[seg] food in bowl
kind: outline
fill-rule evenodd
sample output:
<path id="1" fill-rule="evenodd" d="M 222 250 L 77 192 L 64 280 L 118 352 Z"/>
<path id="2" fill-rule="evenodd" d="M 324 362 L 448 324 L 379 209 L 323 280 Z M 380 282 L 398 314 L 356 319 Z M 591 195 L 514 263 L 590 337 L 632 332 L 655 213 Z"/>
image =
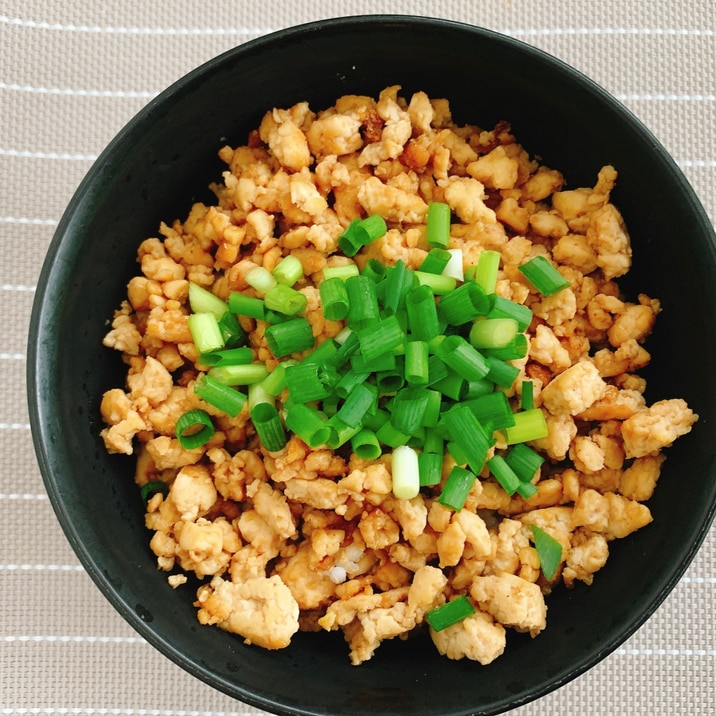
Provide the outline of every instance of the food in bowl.
<path id="1" fill-rule="evenodd" d="M 151 548 L 173 587 L 197 576 L 198 621 L 218 626 L 268 650 L 287 647 L 296 631 L 344 630 L 353 665 L 368 661 L 382 641 L 427 628 L 440 654 L 489 664 L 504 652 L 507 628 L 538 635 L 546 627 L 546 595 L 559 584 L 590 583 L 609 557 L 609 544 L 651 522 L 648 506 L 668 447 L 698 420 L 685 401 L 673 397 L 647 405 L 640 371 L 652 358 L 643 346 L 660 310 L 659 299 L 642 294 L 631 302 L 615 282 L 632 266 L 629 234 L 609 195 L 618 177 L 614 167 L 603 166 L 593 187 L 568 189 L 561 173 L 529 156 L 505 121 L 490 129 L 454 124 L 448 102 L 417 91 L 408 100 L 392 85 L 375 97 L 347 95 L 317 113 L 306 102 L 268 111 L 246 145 L 218 152 L 229 168 L 215 188 L 216 205 L 194 204 L 186 220 L 164 225 L 138 248 L 141 274 L 133 277 L 104 344 L 120 351 L 128 367 L 126 385 L 108 390 L 101 401 L 107 450 L 137 456 L 136 481 L 145 494 Z"/>

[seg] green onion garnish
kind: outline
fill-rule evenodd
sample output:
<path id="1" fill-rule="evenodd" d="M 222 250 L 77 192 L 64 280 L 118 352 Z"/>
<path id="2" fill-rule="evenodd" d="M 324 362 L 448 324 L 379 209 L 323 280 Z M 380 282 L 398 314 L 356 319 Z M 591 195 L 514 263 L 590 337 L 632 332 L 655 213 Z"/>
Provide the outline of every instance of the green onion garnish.
<path id="1" fill-rule="evenodd" d="M 263 299 L 244 295 L 238 292 L 232 292 L 229 296 L 228 305 L 232 314 L 247 316 L 256 319 L 265 320 L 265 307 Z"/>
<path id="2" fill-rule="evenodd" d="M 438 502 L 446 507 L 458 512 L 462 509 L 471 490 L 476 481 L 476 475 L 472 472 L 456 464 L 451 470 L 447 478 L 441 494 L 438 498 Z"/>
<path id="3" fill-rule="evenodd" d="M 441 360 L 459 376 L 467 381 L 479 380 L 487 376 L 490 366 L 486 359 L 461 336 L 456 334 L 448 336 L 437 346 L 435 353 Z"/>
<path id="4" fill-rule="evenodd" d="M 419 271 L 436 274 L 441 274 L 450 260 L 451 256 L 450 252 L 447 249 L 439 247 L 434 247 L 429 251 L 419 268 Z"/>
<path id="5" fill-rule="evenodd" d="M 287 410 L 285 416 L 286 427 L 303 440 L 308 446 L 314 448 L 326 444 L 330 438 L 331 432 L 331 428 L 327 422 L 323 419 L 315 409 L 300 403 L 294 403 Z"/>
<path id="6" fill-rule="evenodd" d="M 266 365 L 262 363 L 252 363 L 248 364 L 238 364 L 222 365 L 211 367 L 207 374 L 217 381 L 230 386 L 243 385 L 250 385 L 261 381 L 265 379 L 268 373 Z"/>
<path id="7" fill-rule="evenodd" d="M 426 452 L 424 445 L 422 450 L 418 455 L 419 477 L 421 486 L 432 486 L 440 484 L 442 477 L 443 455 L 443 451 L 437 452 Z"/>
<path id="8" fill-rule="evenodd" d="M 490 294 L 494 293 L 495 289 L 501 256 L 500 252 L 493 250 L 482 250 L 479 256 L 475 271 L 474 280 L 481 286 L 485 293 Z"/>
<path id="9" fill-rule="evenodd" d="M 544 415 L 538 407 L 530 410 L 519 411 L 515 413 L 515 425 L 505 429 L 505 437 L 507 444 L 512 444 L 532 441 L 547 437 L 548 433 L 548 429 Z"/>
<path id="10" fill-rule="evenodd" d="M 143 502 L 146 506 L 150 499 L 154 494 L 161 493 L 165 498 L 169 492 L 169 485 L 165 482 L 160 480 L 156 480 L 145 483 L 140 489 L 140 496 Z"/>
<path id="11" fill-rule="evenodd" d="M 207 412 L 201 409 L 192 409 L 180 416 L 175 425 L 175 433 L 178 440 L 182 447 L 186 449 L 194 449 L 202 446 L 214 436 L 215 430 L 210 417 Z"/>
<path id="12" fill-rule="evenodd" d="M 530 410 L 534 408 L 534 388 L 532 380 L 523 380 L 521 384 L 521 392 L 520 407 L 524 410 Z"/>
<path id="13" fill-rule="evenodd" d="M 293 286 L 303 275 L 303 268 L 300 259 L 290 254 L 281 259 L 272 271 L 273 278 L 280 284 L 289 286 Z"/>
<path id="14" fill-rule="evenodd" d="M 558 270 L 552 265 L 546 257 L 541 255 L 535 257 L 518 267 L 519 270 L 538 291 L 545 296 L 552 295 L 570 286 L 570 282 L 560 274 Z"/>
<path id="15" fill-rule="evenodd" d="M 535 547 L 538 555 L 543 573 L 546 579 L 550 581 L 554 578 L 562 558 L 562 548 L 559 542 L 550 535 L 533 523 L 530 527 L 533 535 Z"/>
<path id="16" fill-rule="evenodd" d="M 257 265 L 246 273 L 245 278 L 246 282 L 260 294 L 265 295 L 269 290 L 277 285 L 277 281 L 268 270 L 261 266 Z"/>
<path id="17" fill-rule="evenodd" d="M 250 364 L 253 360 L 253 350 L 248 347 L 240 347 L 200 354 L 198 362 L 202 365 L 211 367 L 216 366 Z"/>
<path id="18" fill-rule="evenodd" d="M 469 341 L 477 350 L 504 348 L 513 342 L 518 333 L 518 326 L 517 321 L 512 318 L 486 318 L 481 320 L 477 320 L 473 323 L 469 333 Z"/>
<path id="19" fill-rule="evenodd" d="M 213 377 L 207 374 L 200 377 L 196 382 L 194 388 L 194 392 L 201 398 L 223 412 L 233 418 L 237 416 L 241 411 L 247 400 L 247 396 L 233 388 L 217 380 Z"/>
<path id="20" fill-rule="evenodd" d="M 259 402 L 251 411 L 251 418 L 262 446 L 269 452 L 276 452 L 282 449 L 285 445 L 287 441 L 286 435 L 280 417 L 276 408 L 273 404 L 265 402 Z"/>
<path id="21" fill-rule="evenodd" d="M 190 314 L 187 319 L 189 329 L 191 333 L 193 341 L 197 350 L 200 354 L 207 353 L 218 350 L 224 347 L 224 340 L 218 320 L 215 314 L 210 312 L 204 312 Z"/>
<path id="22" fill-rule="evenodd" d="M 276 358 L 280 358 L 295 353 L 304 351 L 314 347 L 315 341 L 310 323 L 304 317 L 297 317 L 278 324 L 272 324 L 266 328 L 265 337 L 269 348 Z"/>
<path id="23" fill-rule="evenodd" d="M 323 269 L 323 274 L 324 280 L 328 280 L 332 278 L 339 278 L 344 281 L 351 276 L 356 276 L 360 274 L 359 267 L 354 263 L 351 263 L 334 266 L 328 266 Z"/>
<path id="24" fill-rule="evenodd" d="M 529 307 L 510 300 L 496 294 L 490 294 L 492 306 L 487 315 L 488 318 L 512 318 L 517 321 L 519 331 L 526 331 L 532 320 L 532 311 Z"/>
<path id="25" fill-rule="evenodd" d="M 468 617 L 476 613 L 476 610 L 466 595 L 461 595 L 448 602 L 427 612 L 425 616 L 432 629 L 437 632 L 458 623 Z"/>
<path id="26" fill-rule="evenodd" d="M 519 443 L 510 448 L 504 456 L 505 461 L 515 473 L 522 482 L 530 482 L 545 460 L 540 454 L 524 443 Z"/>
<path id="27" fill-rule="evenodd" d="M 508 495 L 512 496 L 517 490 L 520 485 L 520 480 L 501 455 L 495 454 L 492 458 L 488 459 L 486 464 L 492 474 Z"/>
<path id="28" fill-rule="evenodd" d="M 429 341 L 439 335 L 441 331 L 434 294 L 429 285 L 422 285 L 412 289 L 406 294 L 405 301 L 409 329 L 413 337 L 417 340 Z"/>
<path id="29" fill-rule="evenodd" d="M 394 496 L 399 499 L 404 499 L 408 500 L 416 497 L 419 492 L 420 484 L 418 457 L 418 453 L 412 448 L 406 445 L 402 445 L 394 449 L 392 455 L 392 488 Z"/>
<path id="30" fill-rule="evenodd" d="M 336 277 L 324 279 L 319 287 L 319 291 L 323 312 L 327 319 L 339 321 L 343 320 L 347 317 L 349 304 L 347 291 L 344 278 Z"/>
<path id="31" fill-rule="evenodd" d="M 284 284 L 279 283 L 267 291 L 264 296 L 264 302 L 266 310 L 276 311 L 285 315 L 293 316 L 305 310 L 307 303 L 307 299 L 306 295 Z"/>
<path id="32" fill-rule="evenodd" d="M 440 202 L 430 202 L 428 205 L 426 234 L 428 246 L 446 249 L 449 243 L 450 233 L 451 209 L 446 203 Z"/>
<path id="33" fill-rule="evenodd" d="M 188 294 L 189 303 L 192 313 L 212 313 L 216 318 L 218 322 L 229 309 L 227 303 L 211 292 L 194 282 L 189 281 Z"/>
<path id="34" fill-rule="evenodd" d="M 487 295 L 477 283 L 468 282 L 442 296 L 438 308 L 438 315 L 447 325 L 458 326 L 468 323 L 479 316 L 486 315 L 490 307 L 490 302 Z"/>
<path id="35" fill-rule="evenodd" d="M 363 428 L 351 438 L 351 448 L 352 452 L 362 459 L 369 460 L 376 460 L 382 455 L 382 449 L 379 441 L 374 431 Z"/>

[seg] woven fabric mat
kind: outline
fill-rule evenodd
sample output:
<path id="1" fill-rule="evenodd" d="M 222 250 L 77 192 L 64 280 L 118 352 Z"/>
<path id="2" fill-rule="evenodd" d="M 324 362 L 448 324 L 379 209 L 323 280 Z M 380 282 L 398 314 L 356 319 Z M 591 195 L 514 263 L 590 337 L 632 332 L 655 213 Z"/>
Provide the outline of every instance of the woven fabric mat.
<path id="1" fill-rule="evenodd" d="M 159 91 L 188 71 L 225 50 L 270 31 L 319 18 L 373 12 L 436 15 L 504 32 L 558 56 L 600 83 L 639 116 L 675 157 L 716 224 L 716 4 L 711 0 L 624 0 L 596 3 L 592 0 L 451 0 L 435 1 L 282 0 L 193 2 L 189 0 L 107 0 L 4 0 L 0 5 L 0 302 L 4 324 L 0 346 L 0 607 L 0 715 L 33 714 L 205 715 L 262 713 L 208 687 L 174 665 L 147 644 L 112 609 L 81 568 L 54 518 L 34 457 L 25 399 L 26 333 L 37 277 L 55 226 L 82 176 L 115 133 Z M 716 714 L 716 532 L 713 528 L 685 576 L 653 617 L 619 649 L 586 674 L 553 693 L 512 713 L 520 715 Z"/>

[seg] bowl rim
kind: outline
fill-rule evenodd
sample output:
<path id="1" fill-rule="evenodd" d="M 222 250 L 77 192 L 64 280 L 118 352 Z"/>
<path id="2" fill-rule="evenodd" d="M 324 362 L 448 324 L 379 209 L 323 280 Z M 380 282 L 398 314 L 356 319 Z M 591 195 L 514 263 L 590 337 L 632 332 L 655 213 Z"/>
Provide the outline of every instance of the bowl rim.
<path id="1" fill-rule="evenodd" d="M 435 26 L 465 32 L 507 45 L 529 57 L 534 57 L 576 80 L 593 94 L 610 104 L 611 108 L 640 133 L 649 136 L 659 160 L 666 163 L 690 195 L 698 220 L 714 232 L 701 203 L 672 156 L 636 115 L 591 78 L 558 57 L 505 33 L 460 21 L 430 16 L 394 13 L 339 16 L 315 20 L 275 30 L 242 43 L 220 53 L 181 76 L 144 105 L 115 135 L 98 156 L 81 181 L 63 213 L 46 253 L 33 302 L 27 342 L 27 393 L 31 431 L 36 456 L 51 505 L 66 537 L 82 565 L 107 600 L 134 629 L 165 656 L 191 674 L 214 687 L 250 705 L 280 713 L 303 715 L 317 712 L 294 708 L 256 696 L 235 682 L 230 683 L 199 666 L 138 616 L 95 562 L 63 500 L 61 486 L 53 472 L 51 456 L 53 441 L 45 416 L 45 401 L 39 379 L 44 372 L 45 356 L 38 340 L 45 316 L 50 282 L 66 236 L 70 233 L 86 189 L 97 177 L 106 161 L 112 161 L 128 138 L 148 121 L 156 110 L 186 87 L 227 62 L 247 58 L 278 41 L 293 41 L 315 33 L 326 33 L 352 25 L 367 27 L 389 24 L 406 29 Z M 567 666 L 552 680 L 526 690 L 520 696 L 494 704 L 492 709 L 479 713 L 500 713 L 530 702 L 560 688 L 593 667 L 627 640 L 652 616 L 677 584 L 703 543 L 716 516 L 716 500 L 701 522 L 697 537 L 682 552 L 683 559 L 673 567 L 656 595 L 641 613 L 588 657 Z M 716 258 L 716 239 L 711 248 Z"/>

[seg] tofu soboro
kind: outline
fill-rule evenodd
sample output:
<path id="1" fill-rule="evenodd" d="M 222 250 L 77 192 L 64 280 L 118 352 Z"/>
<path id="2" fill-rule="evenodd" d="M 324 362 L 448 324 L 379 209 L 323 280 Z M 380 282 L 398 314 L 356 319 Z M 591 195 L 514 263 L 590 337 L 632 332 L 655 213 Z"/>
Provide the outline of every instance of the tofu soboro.
<path id="1" fill-rule="evenodd" d="M 243 147 L 219 149 L 227 165 L 213 205 L 194 204 L 185 220 L 164 225 L 137 248 L 141 271 L 132 280 L 103 343 L 121 352 L 127 367 L 126 385 L 109 390 L 102 398 L 103 438 L 110 453 L 136 454 L 136 484 L 165 487 L 148 493 L 145 516 L 157 562 L 175 588 L 192 573 L 200 580 L 195 603 L 199 622 L 224 628 L 267 650 L 286 647 L 296 631 L 343 630 L 355 666 L 371 658 L 381 641 L 428 629 L 438 651 L 452 659 L 469 658 L 487 665 L 504 651 L 506 628 L 537 635 L 546 625 L 546 595 L 559 584 L 591 583 L 608 558 L 610 541 L 627 536 L 653 520 L 646 503 L 655 488 L 668 445 L 690 430 L 697 417 L 678 396 L 647 405 L 640 371 L 652 358 L 644 345 L 660 311 L 659 299 L 642 294 L 633 302 L 621 294 L 616 280 L 631 268 L 629 232 L 609 196 L 618 176 L 612 166 L 603 166 L 591 188 L 566 188 L 563 174 L 532 159 L 504 121 L 490 129 L 454 124 L 448 101 L 417 92 L 407 99 L 392 85 L 376 98 L 343 95 L 331 108 L 316 112 L 306 103 L 269 111 Z M 288 255 L 301 262 L 291 289 L 302 294 L 300 316 L 308 321 L 316 348 L 329 341 L 333 351 L 349 339 L 345 321 L 325 318 L 319 287 L 332 268 L 364 275 L 400 265 L 412 291 L 430 248 L 427 235 L 429 206 L 449 206 L 450 273 L 458 286 L 471 282 L 483 251 L 500 259 L 489 294 L 526 308 L 531 321 L 523 332 L 526 355 L 504 360 L 512 372 L 507 385 L 494 386 L 515 414 L 527 408 L 538 411 L 546 430 L 527 444 L 541 458 L 527 490 L 506 490 L 487 464 L 457 465 L 477 475 L 461 505 L 450 507 L 440 500 L 444 482 L 460 458 L 460 436 L 446 434 L 444 425 L 422 424 L 407 439 L 413 454 L 420 455 L 428 440 L 445 446 L 439 481 L 405 497 L 393 492 L 393 444 L 379 441 L 375 460 L 352 453 L 350 432 L 337 442 L 312 446 L 287 429 L 285 445 L 270 453 L 261 443 L 248 407 L 256 401 L 274 404 L 282 420 L 291 404 L 287 387 L 274 396 L 249 385 L 238 389 L 253 396 L 234 418 L 197 395 L 194 387 L 211 370 L 197 348 L 190 324 L 189 287 L 198 285 L 228 303 L 237 295 L 263 300 L 277 265 Z M 237 316 L 259 377 L 302 364 L 312 349 L 276 358 L 267 342 L 268 314 Z M 176 436 L 176 422 L 190 410 L 205 410 L 214 434 L 201 446 L 185 448 Z M 338 244 L 354 220 L 381 216 L 387 230 L 349 257 Z M 519 269 L 536 257 L 545 257 L 566 287 L 545 296 Z M 390 413 L 392 394 L 379 391 L 378 373 L 364 367 L 363 379 L 374 397 L 369 427 Z M 425 616 L 458 597 L 467 610 L 456 622 L 433 629 Z M 508 453 L 507 433 L 486 422 L 487 460 Z M 541 533 L 557 544 L 556 571 L 548 577 L 534 539 Z M 330 425 L 343 400 L 326 400 L 312 413 Z M 441 415 L 463 402 L 465 383 L 449 400 L 437 390 Z M 389 357 L 400 367 L 415 324 Z M 428 341 L 429 366 L 439 359 L 440 339 Z M 257 266 L 265 269 L 266 286 L 250 279 Z M 440 332 L 465 336 L 465 326 L 443 326 Z M 334 364 L 334 374 L 344 377 L 354 363 Z M 432 299 L 439 312 L 442 294 Z"/>

